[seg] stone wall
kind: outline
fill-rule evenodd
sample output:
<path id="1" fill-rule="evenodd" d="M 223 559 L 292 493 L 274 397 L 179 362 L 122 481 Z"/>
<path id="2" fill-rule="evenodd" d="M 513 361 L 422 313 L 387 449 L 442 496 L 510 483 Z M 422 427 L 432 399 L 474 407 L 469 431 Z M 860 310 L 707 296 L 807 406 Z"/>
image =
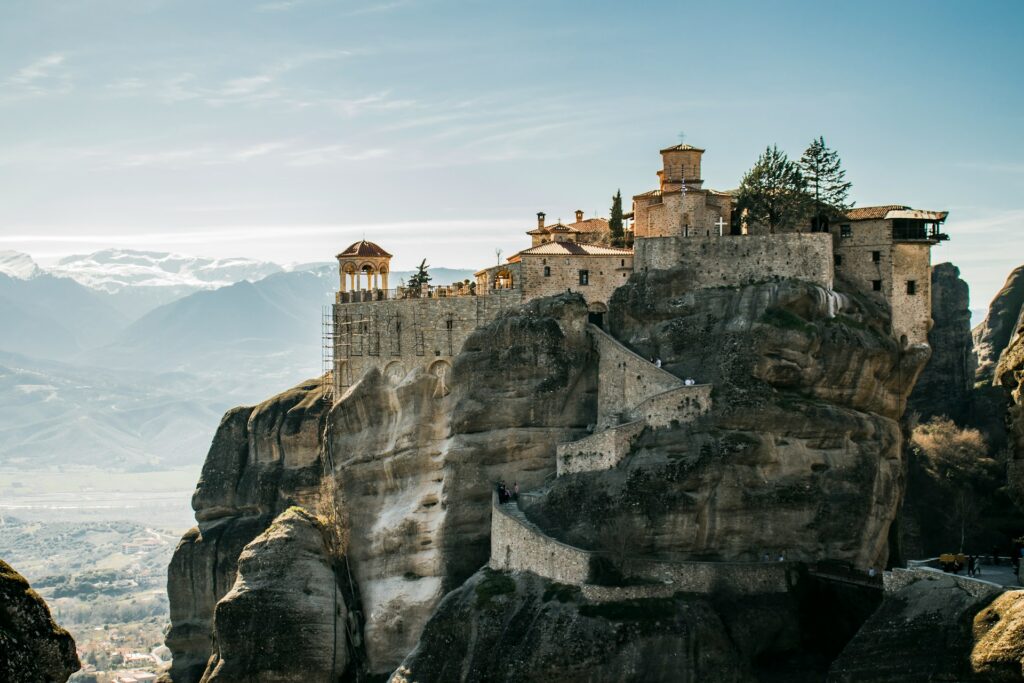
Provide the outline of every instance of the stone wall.
<path id="1" fill-rule="evenodd" d="M 528 520 L 515 503 L 496 504 L 492 505 L 491 548 L 490 565 L 492 569 L 507 571 L 529 571 L 554 581 L 574 585 L 580 585 L 586 582 L 589 572 L 591 553 L 562 543 L 546 535 Z"/>
<path id="2" fill-rule="evenodd" d="M 631 422 L 607 429 L 576 441 L 557 446 L 557 458 L 556 475 L 561 476 L 582 472 L 607 470 L 616 467 L 629 451 L 635 439 L 647 425 L 642 419 Z"/>
<path id="3" fill-rule="evenodd" d="M 825 233 L 805 234 L 791 234 L 696 237 L 663 237 L 638 239 L 634 242 L 636 270 L 665 269 L 681 266 L 687 268 L 695 289 L 728 286 L 739 286 L 773 280 L 796 279 L 811 282 L 832 290 L 834 277 L 831 235 Z"/>
<path id="4" fill-rule="evenodd" d="M 651 427 L 658 428 L 691 422 L 711 410 L 712 402 L 711 396 L 712 384 L 702 384 L 678 387 L 652 396 L 633 409 L 632 415 L 645 421 Z"/>
<path id="5" fill-rule="evenodd" d="M 947 577 L 953 581 L 970 595 L 977 597 L 988 595 L 993 596 L 1008 589 L 998 584 L 975 578 L 957 575 L 937 569 L 926 567 L 917 567 L 909 569 L 897 568 L 883 573 L 883 585 L 885 593 L 894 593 L 916 581 L 934 579 L 938 577 Z"/>
<path id="6" fill-rule="evenodd" d="M 597 429 L 603 429 L 620 423 L 630 418 L 638 406 L 653 395 L 681 387 L 682 380 L 642 358 L 624 346 L 608 334 L 595 326 L 589 326 L 596 343 L 599 356 L 598 411 Z"/>
<path id="7" fill-rule="evenodd" d="M 521 257 L 521 274 L 522 284 L 527 300 L 571 292 L 579 292 L 589 304 L 607 303 L 613 291 L 626 282 L 633 269 L 633 253 L 624 250 L 621 254 L 603 256 L 530 255 Z M 587 270 L 587 285 L 581 284 L 580 273 Z"/>
<path id="8" fill-rule="evenodd" d="M 412 370 L 419 368 L 436 375 L 446 373 L 450 384 L 451 362 L 473 330 L 495 319 L 501 312 L 517 308 L 523 301 L 521 289 L 491 291 L 483 296 L 395 299 L 338 304 L 334 304 L 335 343 L 334 356 L 334 373 L 336 397 L 358 381 L 370 368 L 377 368 L 393 382 L 398 383 Z"/>
<path id="9" fill-rule="evenodd" d="M 627 562 L 625 569 L 628 577 L 653 582 L 648 586 L 634 588 L 645 597 L 657 597 L 665 592 L 665 586 L 671 586 L 671 592 L 759 594 L 788 592 L 796 581 L 796 569 L 788 562 L 736 563 L 669 561 L 634 559 Z M 600 554 L 566 545 L 548 536 L 526 518 L 516 503 L 497 504 L 495 497 L 492 507 L 491 552 L 490 567 L 497 570 L 510 571 L 528 571 L 551 580 L 573 585 L 587 585 L 591 561 Z M 598 599 L 615 599 L 616 590 L 592 591 Z"/>

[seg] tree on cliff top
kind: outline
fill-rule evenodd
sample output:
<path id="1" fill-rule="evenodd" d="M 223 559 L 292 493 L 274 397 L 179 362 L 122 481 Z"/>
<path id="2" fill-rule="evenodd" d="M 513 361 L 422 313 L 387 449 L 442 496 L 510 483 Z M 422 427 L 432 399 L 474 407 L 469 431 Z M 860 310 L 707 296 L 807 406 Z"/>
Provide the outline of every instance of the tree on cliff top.
<path id="1" fill-rule="evenodd" d="M 838 153 L 825 145 L 823 135 L 813 140 L 804 153 L 799 163 L 800 170 L 807 184 L 807 190 L 813 201 L 812 218 L 821 231 L 825 231 L 830 220 L 841 218 L 851 207 L 848 197 L 852 183 L 845 179 L 846 172 L 842 167 Z"/>
<path id="2" fill-rule="evenodd" d="M 426 263 L 424 258 L 414 274 L 410 276 L 408 283 L 409 288 L 419 289 L 430 281 L 431 277 L 428 272 L 429 267 Z"/>
<path id="3" fill-rule="evenodd" d="M 621 190 L 617 190 L 616 194 L 613 197 L 613 203 L 611 208 L 609 224 L 609 232 L 611 245 L 617 247 L 621 247 L 625 246 L 625 235 L 624 231 Z"/>
<path id="4" fill-rule="evenodd" d="M 741 213 L 745 211 L 747 220 L 767 227 L 769 233 L 791 229 L 805 219 L 810 206 L 810 198 L 807 192 L 807 184 L 798 164 L 792 161 L 776 145 L 772 145 L 760 156 L 755 164 L 744 176 L 737 195 L 738 208 Z"/>

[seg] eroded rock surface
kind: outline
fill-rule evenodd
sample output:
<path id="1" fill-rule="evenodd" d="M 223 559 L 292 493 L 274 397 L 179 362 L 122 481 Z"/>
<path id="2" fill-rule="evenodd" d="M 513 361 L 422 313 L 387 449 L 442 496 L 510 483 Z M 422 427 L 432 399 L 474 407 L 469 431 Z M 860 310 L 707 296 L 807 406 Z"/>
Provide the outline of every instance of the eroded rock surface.
<path id="1" fill-rule="evenodd" d="M 1016 330 L 1017 322 L 1024 307 L 1024 266 L 1020 266 L 1011 272 L 999 293 L 993 298 L 985 319 L 973 332 L 975 347 L 978 359 L 977 381 L 991 383 L 996 375 L 996 368 L 1003 352 L 1007 347 Z"/>
<path id="2" fill-rule="evenodd" d="M 69 633 L 53 621 L 48 606 L 21 575 L 5 562 L 0 559 L 0 680 L 22 683 L 62 683 L 80 668 L 74 640 Z"/>
<path id="3" fill-rule="evenodd" d="M 1024 591 L 1017 590 L 1002 594 L 975 616 L 973 629 L 974 643 L 970 658 L 973 671 L 987 680 L 998 681 L 1024 681 Z"/>
<path id="4" fill-rule="evenodd" d="M 214 619 L 217 650 L 202 679 L 203 683 L 305 683 L 309 681 L 334 681 L 344 672 L 348 661 L 346 634 L 347 612 L 343 596 L 319 520 L 301 508 L 291 508 L 276 518 L 270 526 L 246 546 L 238 559 L 236 579 L 232 588 L 217 604 Z"/>
<path id="5" fill-rule="evenodd" d="M 918 412 L 922 421 L 938 415 L 947 416 L 962 426 L 971 414 L 971 402 L 976 370 L 976 361 L 970 324 L 971 316 L 968 285 L 960 276 L 959 268 L 950 263 L 941 263 L 932 269 L 932 312 L 933 326 L 928 335 L 932 355 L 915 385 L 909 400 L 908 409 Z"/>

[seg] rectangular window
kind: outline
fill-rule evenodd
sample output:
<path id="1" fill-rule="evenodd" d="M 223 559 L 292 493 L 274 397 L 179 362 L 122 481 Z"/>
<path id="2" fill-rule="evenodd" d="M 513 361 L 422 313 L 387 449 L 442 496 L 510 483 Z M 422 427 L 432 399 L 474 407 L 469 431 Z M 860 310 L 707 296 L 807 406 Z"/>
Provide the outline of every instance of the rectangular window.
<path id="1" fill-rule="evenodd" d="M 880 280 L 873 280 L 872 283 L 873 291 L 881 291 L 882 287 L 882 281 Z"/>
<path id="2" fill-rule="evenodd" d="M 872 251 L 872 262 L 879 263 L 881 260 L 881 252 L 879 251 Z"/>
<path id="3" fill-rule="evenodd" d="M 834 265 L 837 266 L 841 266 L 842 262 L 842 255 L 838 254 L 834 254 Z"/>
<path id="4" fill-rule="evenodd" d="M 906 282 L 906 291 L 908 295 L 916 295 L 916 281 L 910 280 Z"/>
<path id="5" fill-rule="evenodd" d="M 848 238 L 852 236 L 852 228 L 850 224 L 840 224 L 840 236 L 843 238 Z"/>
<path id="6" fill-rule="evenodd" d="M 551 270 L 550 266 L 544 266 L 544 271 L 543 273 L 544 277 L 550 277 L 551 271 Z"/>
<path id="7" fill-rule="evenodd" d="M 579 270 L 579 283 L 582 287 L 589 284 L 589 270 Z"/>

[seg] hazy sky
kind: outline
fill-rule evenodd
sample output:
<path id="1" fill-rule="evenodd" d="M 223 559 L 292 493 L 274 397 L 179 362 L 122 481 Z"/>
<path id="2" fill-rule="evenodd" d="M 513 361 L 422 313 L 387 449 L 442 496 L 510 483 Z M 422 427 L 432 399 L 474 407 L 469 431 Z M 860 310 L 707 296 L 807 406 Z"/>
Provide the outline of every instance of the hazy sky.
<path id="1" fill-rule="evenodd" d="M 568 219 L 575 208 L 605 214 L 617 187 L 627 196 L 655 187 L 659 148 L 685 139 L 706 149 L 703 176 L 711 187 L 732 189 L 766 144 L 777 143 L 795 157 L 819 133 L 842 154 L 858 205 L 897 203 L 951 212 L 947 226 L 953 240 L 936 249 L 935 261 L 953 260 L 972 284 L 974 308 L 985 306 L 1012 267 L 1024 261 L 1024 102 L 1020 35 L 1024 27 L 1024 2 L 679 2 L 376 0 L 357 2 L 322 0 L 0 0 L 0 248 L 25 250 L 41 260 L 113 246 L 290 261 L 324 260 L 363 235 L 393 252 L 399 269 L 426 259 L 437 266 L 472 267 L 493 263 L 498 246 L 508 254 L 523 246 L 537 210 Z"/>

